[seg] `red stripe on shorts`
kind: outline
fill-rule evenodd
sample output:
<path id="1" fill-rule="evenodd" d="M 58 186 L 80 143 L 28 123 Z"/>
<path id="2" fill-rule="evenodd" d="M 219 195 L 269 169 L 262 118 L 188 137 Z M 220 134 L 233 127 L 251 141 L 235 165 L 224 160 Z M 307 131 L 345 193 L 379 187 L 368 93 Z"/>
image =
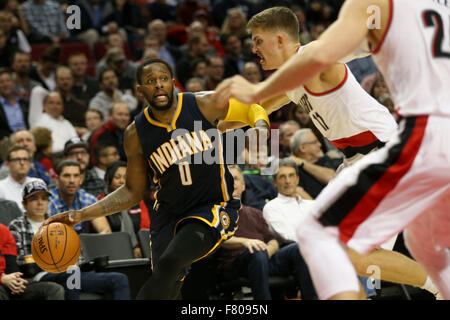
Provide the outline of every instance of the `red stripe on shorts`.
<path id="1" fill-rule="evenodd" d="M 389 192 L 393 190 L 402 177 L 408 172 L 412 165 L 420 148 L 425 132 L 428 116 L 419 116 L 416 120 L 413 130 L 398 159 L 366 193 L 352 210 L 342 221 L 339 225 L 340 240 L 347 243 L 352 237 L 359 225 L 367 219 Z"/>
<path id="2" fill-rule="evenodd" d="M 367 131 L 360 133 L 350 137 L 330 141 L 336 148 L 340 149 L 344 149 L 350 146 L 351 147 L 360 147 L 368 145 L 378 140 L 378 138 L 370 131 Z"/>

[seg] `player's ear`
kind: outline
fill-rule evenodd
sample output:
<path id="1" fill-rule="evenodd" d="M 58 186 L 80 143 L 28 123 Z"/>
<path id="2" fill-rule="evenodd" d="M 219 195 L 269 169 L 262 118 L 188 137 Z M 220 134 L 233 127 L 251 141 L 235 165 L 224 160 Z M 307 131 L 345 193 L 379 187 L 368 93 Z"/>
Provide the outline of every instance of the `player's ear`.
<path id="1" fill-rule="evenodd" d="M 277 34 L 277 44 L 280 48 L 284 43 L 284 36 L 283 38 L 282 34 Z"/>

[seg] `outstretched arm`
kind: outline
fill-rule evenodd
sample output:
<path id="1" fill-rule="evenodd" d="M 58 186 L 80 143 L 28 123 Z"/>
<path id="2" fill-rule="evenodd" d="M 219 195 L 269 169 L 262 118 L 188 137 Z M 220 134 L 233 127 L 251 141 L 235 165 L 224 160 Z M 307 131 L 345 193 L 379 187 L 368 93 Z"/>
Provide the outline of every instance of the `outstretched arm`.
<path id="1" fill-rule="evenodd" d="M 311 79 L 317 74 L 335 64 L 342 58 L 353 52 L 363 41 L 369 32 L 367 25 L 367 21 L 370 16 L 367 13 L 367 9 L 372 5 L 384 6 L 385 0 L 347 0 L 340 11 L 339 18 L 323 33 L 319 39 L 305 48 L 301 55 L 295 55 L 290 59 L 279 69 L 266 80 L 256 85 L 255 90 L 248 90 L 248 88 L 242 86 L 239 76 L 224 80 L 216 89 L 219 103 L 224 104 L 230 97 L 234 97 L 239 100 L 245 103 L 250 103 L 267 99 L 283 93 L 305 83 Z"/>
<path id="2" fill-rule="evenodd" d="M 147 164 L 144 157 L 134 122 L 125 130 L 124 143 L 125 151 L 127 155 L 127 172 L 125 184 L 98 202 L 80 210 L 73 211 L 69 211 L 55 215 L 46 220 L 43 225 L 46 225 L 52 222 L 62 222 L 72 226 L 84 221 L 120 212 L 138 203 L 143 197 L 148 180 L 147 175 Z"/>

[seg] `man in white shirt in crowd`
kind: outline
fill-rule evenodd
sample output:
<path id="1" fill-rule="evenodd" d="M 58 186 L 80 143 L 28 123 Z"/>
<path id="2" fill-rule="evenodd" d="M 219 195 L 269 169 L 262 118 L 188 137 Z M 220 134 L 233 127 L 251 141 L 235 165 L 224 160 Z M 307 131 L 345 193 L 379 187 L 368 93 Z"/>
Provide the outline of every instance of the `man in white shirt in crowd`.
<path id="1" fill-rule="evenodd" d="M 62 116 L 64 109 L 63 101 L 59 92 L 51 92 L 43 99 L 43 108 L 44 112 L 39 115 L 36 122 L 31 125 L 33 127 L 37 127 L 39 126 L 48 128 L 52 131 L 53 149 L 54 153 L 63 151 L 65 142 L 71 138 L 77 137 L 76 130 L 70 122 Z"/>
<path id="2" fill-rule="evenodd" d="M 278 190 L 278 196 L 266 204 L 263 209 L 263 216 L 268 224 L 283 240 L 296 242 L 297 238 L 295 230 L 295 226 L 299 224 L 305 211 L 314 203 L 314 200 L 308 200 L 302 199 L 297 190 L 299 181 L 299 177 L 296 164 L 292 159 L 280 159 L 278 171 L 274 177 L 273 181 Z"/>
<path id="3" fill-rule="evenodd" d="M 16 202 L 21 210 L 25 212 L 22 202 L 22 191 L 25 184 L 36 179 L 37 178 L 28 177 L 28 173 L 30 169 L 32 158 L 31 152 L 26 147 L 15 145 L 8 150 L 6 164 L 10 172 L 7 178 L 0 180 L 0 198 L 10 200 Z"/>

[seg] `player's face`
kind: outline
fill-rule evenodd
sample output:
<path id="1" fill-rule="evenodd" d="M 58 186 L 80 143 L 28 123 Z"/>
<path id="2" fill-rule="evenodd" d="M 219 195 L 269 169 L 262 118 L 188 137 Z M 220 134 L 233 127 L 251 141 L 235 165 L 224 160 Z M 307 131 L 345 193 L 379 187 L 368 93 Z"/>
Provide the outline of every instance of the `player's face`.
<path id="1" fill-rule="evenodd" d="M 145 66 L 143 72 L 141 80 L 142 85 L 138 86 L 138 88 L 150 105 L 153 110 L 163 111 L 169 109 L 173 103 L 173 94 L 174 84 L 169 70 L 163 63 L 153 63 L 152 64 Z"/>
<path id="2" fill-rule="evenodd" d="M 47 193 L 45 192 L 38 192 L 24 201 L 23 205 L 27 212 L 29 214 L 34 216 L 45 217 L 46 212 L 48 207 L 49 197 Z"/>
<path id="3" fill-rule="evenodd" d="M 280 166 L 274 180 L 275 185 L 278 189 L 278 192 L 285 196 L 293 196 L 296 194 L 296 190 L 299 182 L 299 177 L 296 172 L 295 168 L 284 166 Z"/>
<path id="4" fill-rule="evenodd" d="M 284 63 L 282 54 L 281 49 L 282 43 L 280 43 L 280 38 L 276 32 L 272 30 L 264 30 L 260 28 L 253 28 L 252 31 L 252 35 L 253 45 L 252 52 L 260 58 L 259 62 L 264 70 L 269 70 L 278 69 Z"/>

